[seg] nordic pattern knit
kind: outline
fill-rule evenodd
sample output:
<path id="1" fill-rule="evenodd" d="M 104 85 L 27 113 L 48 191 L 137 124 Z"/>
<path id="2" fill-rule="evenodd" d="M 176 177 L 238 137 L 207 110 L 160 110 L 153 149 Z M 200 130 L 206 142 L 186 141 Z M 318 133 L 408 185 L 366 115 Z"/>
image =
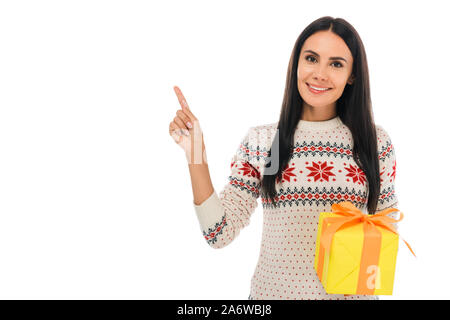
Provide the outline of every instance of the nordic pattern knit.
<path id="1" fill-rule="evenodd" d="M 367 215 L 368 184 L 365 174 L 357 165 L 352 156 L 353 141 L 350 129 L 337 117 L 324 121 L 310 121 L 300 120 L 296 128 L 293 152 L 291 159 L 283 171 L 282 178 L 276 185 L 277 196 L 275 204 L 269 203 L 268 199 L 261 197 L 263 212 L 263 231 L 259 257 L 251 282 L 249 299 L 281 299 L 285 300 L 304 299 L 379 299 L 378 296 L 352 295 L 348 296 L 326 293 L 314 269 L 315 244 L 319 213 L 323 211 L 331 212 L 331 204 L 343 201 L 350 201 Z M 276 133 L 278 122 L 250 128 L 231 160 L 231 172 L 228 178 L 228 182 L 219 194 L 214 190 L 213 194 L 200 205 L 194 205 L 203 236 L 212 248 L 223 248 L 235 240 L 242 228 L 249 225 L 251 216 L 257 207 L 265 161 Z M 396 172 L 396 161 L 394 149 L 390 137 L 381 126 L 376 125 L 381 184 L 380 193 L 377 206 L 377 212 L 390 207 L 397 208 L 398 203 L 394 187 Z M 398 211 L 388 215 L 397 219 Z"/>

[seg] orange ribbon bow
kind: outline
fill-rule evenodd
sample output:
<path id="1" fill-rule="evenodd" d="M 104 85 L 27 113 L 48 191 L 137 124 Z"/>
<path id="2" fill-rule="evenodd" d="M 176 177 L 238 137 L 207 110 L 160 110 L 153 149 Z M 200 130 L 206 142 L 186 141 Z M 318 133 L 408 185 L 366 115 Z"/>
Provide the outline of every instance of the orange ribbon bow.
<path id="1" fill-rule="evenodd" d="M 397 220 L 386 215 L 399 210 L 395 208 L 387 208 L 373 215 L 366 215 L 357 208 L 349 201 L 332 204 L 332 212 L 343 217 L 328 217 L 323 219 L 320 243 L 318 276 L 322 280 L 323 263 L 325 251 L 330 251 L 332 240 L 335 233 L 340 229 L 363 223 L 364 239 L 361 261 L 360 270 L 365 270 L 372 265 L 378 265 L 379 255 L 381 248 L 381 233 L 375 226 L 379 226 L 387 229 L 396 234 L 398 233 L 392 223 L 401 221 L 404 213 L 400 212 L 400 218 Z M 360 272 L 357 290 L 358 294 L 373 294 L 373 290 L 367 288 L 365 276 L 365 272 Z M 415 257 L 416 256 L 409 244 L 402 239 Z"/>

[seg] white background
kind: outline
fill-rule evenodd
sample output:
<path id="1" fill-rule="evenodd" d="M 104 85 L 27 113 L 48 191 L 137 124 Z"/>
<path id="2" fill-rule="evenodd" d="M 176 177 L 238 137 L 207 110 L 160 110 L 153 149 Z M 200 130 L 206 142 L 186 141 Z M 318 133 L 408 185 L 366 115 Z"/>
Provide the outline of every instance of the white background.
<path id="1" fill-rule="evenodd" d="M 0 299 L 247 299 L 258 256 L 262 230 L 262 207 L 260 201 L 250 223 L 229 246 L 219 250 L 210 248 L 202 236 L 192 203 L 193 199 L 186 157 L 168 134 L 168 127 L 180 106 L 173 90 L 174 84 L 180 87 L 203 129 L 212 181 L 218 193 L 227 183 L 231 158 L 249 127 L 278 121 L 289 58 L 298 35 L 312 21 L 326 15 L 344 18 L 354 26 L 362 38 L 368 58 L 372 99 L 376 123 L 384 126 L 394 142 L 398 165 L 396 185 L 400 208 L 406 214 L 398 229 L 418 255 L 415 260 L 402 241 L 398 255 L 394 294 L 380 299 L 446 299 L 450 297 L 448 271 L 449 208 L 448 95 L 449 90 L 448 25 L 444 1 L 319 1 L 4 1 L 0 2 Z"/>

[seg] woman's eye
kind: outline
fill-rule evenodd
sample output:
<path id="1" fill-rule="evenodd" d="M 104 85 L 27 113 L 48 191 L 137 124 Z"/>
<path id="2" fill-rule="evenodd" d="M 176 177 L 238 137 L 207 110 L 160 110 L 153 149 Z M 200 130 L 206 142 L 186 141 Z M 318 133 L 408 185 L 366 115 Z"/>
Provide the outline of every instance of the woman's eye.
<path id="1" fill-rule="evenodd" d="M 307 56 L 305 59 L 308 61 L 312 62 L 316 61 L 316 58 L 313 56 Z M 336 67 L 340 68 L 344 66 L 339 62 L 333 62 L 332 65 L 338 64 L 338 66 Z M 309 58 L 314 59 L 314 61 L 308 60 L 311 59 Z"/>
<path id="2" fill-rule="evenodd" d="M 306 59 L 307 61 L 311 61 L 307 59 L 311 58 L 313 59 L 316 60 L 315 57 L 311 56 L 307 56 Z"/>

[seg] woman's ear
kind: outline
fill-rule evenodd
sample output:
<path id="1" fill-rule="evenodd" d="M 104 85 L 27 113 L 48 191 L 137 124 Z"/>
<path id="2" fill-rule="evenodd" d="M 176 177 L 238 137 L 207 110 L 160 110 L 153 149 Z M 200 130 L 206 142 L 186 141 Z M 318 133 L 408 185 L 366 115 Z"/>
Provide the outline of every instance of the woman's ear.
<path id="1" fill-rule="evenodd" d="M 348 81 L 348 84 L 351 85 L 352 85 L 355 79 L 354 75 L 352 74 Z"/>

